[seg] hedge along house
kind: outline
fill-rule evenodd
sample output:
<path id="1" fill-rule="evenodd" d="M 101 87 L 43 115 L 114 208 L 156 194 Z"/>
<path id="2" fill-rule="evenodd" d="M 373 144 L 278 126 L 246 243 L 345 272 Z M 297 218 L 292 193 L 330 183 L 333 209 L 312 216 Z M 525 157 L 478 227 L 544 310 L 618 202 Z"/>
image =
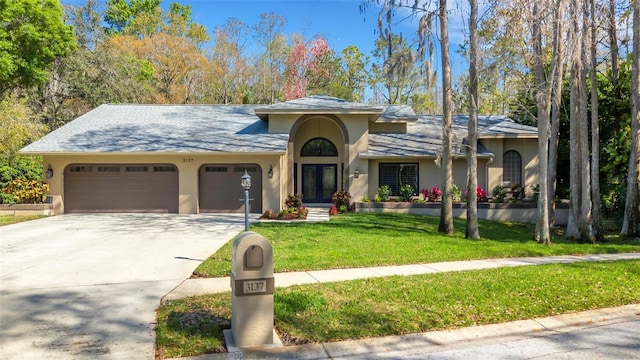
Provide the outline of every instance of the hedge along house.
<path id="1" fill-rule="evenodd" d="M 280 209 L 289 194 L 303 193 L 305 204 L 330 202 L 334 191 L 345 189 L 356 199 L 375 196 L 379 185 L 389 185 L 395 195 L 402 184 L 411 184 L 416 191 L 442 185 L 439 164 L 442 140 L 441 116 L 416 116 L 411 107 L 402 105 L 372 106 L 324 96 L 313 96 L 271 105 L 102 105 L 20 150 L 22 155 L 43 155 L 45 180 L 51 187 L 49 196 L 56 214 L 78 212 L 159 212 L 176 213 L 243 212 L 243 191 L 239 180 L 246 170 L 252 177 L 251 213 Z M 522 184 L 530 192 L 531 185 L 537 184 L 537 132 L 535 128 L 517 124 L 505 117 L 488 116 L 479 118 L 478 171 L 479 185 L 489 190 L 498 185 Z M 465 143 L 467 120 L 466 116 L 455 116 L 454 121 L 454 182 L 463 189 L 466 183 Z"/>

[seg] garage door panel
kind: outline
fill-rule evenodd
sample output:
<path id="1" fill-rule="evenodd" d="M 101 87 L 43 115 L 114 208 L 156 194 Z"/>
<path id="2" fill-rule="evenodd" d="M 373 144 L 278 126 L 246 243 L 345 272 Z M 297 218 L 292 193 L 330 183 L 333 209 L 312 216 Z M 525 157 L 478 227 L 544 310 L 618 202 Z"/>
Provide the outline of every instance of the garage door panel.
<path id="1" fill-rule="evenodd" d="M 151 212 L 178 213 L 178 177 L 177 168 L 173 165 L 159 164 L 132 164 L 98 164 L 94 165 L 70 165 L 65 170 L 65 212 Z"/>
<path id="2" fill-rule="evenodd" d="M 255 164 L 208 164 L 201 167 L 199 173 L 199 208 L 201 213 L 222 212 L 244 212 L 244 191 L 240 184 L 240 179 L 246 169 L 252 179 L 252 186 L 249 192 L 250 200 L 250 212 L 255 213 L 262 213 L 262 171 L 259 165 Z"/>

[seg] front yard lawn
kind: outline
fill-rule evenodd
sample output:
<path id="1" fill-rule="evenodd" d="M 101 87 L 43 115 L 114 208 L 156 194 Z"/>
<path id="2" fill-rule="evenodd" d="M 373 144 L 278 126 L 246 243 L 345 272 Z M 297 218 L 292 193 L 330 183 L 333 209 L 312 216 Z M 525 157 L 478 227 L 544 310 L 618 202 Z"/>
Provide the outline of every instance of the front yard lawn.
<path id="1" fill-rule="evenodd" d="M 555 255 L 607 253 L 640 252 L 640 243 L 637 239 L 625 241 L 614 238 L 599 244 L 577 244 L 568 241 L 561 236 L 554 236 L 552 246 L 547 246 L 531 241 L 535 225 L 515 223 L 505 223 L 479 220 L 481 240 L 468 240 L 464 238 L 465 219 L 454 219 L 456 233 L 453 238 L 437 233 L 439 218 L 426 216 L 386 213 L 350 213 L 331 218 L 331 222 L 311 223 L 255 223 L 250 228 L 264 236 L 272 243 L 274 254 L 274 272 L 283 272 L 395 265 L 494 258 L 546 256 Z M 194 275 L 200 277 L 228 277 L 231 269 L 231 246 L 234 241 L 230 241 L 195 270 Z"/>
<path id="2" fill-rule="evenodd" d="M 274 295 L 275 328 L 288 343 L 327 342 L 358 338 L 402 334 L 510 321 L 636 303 L 640 297 L 640 260 L 614 262 L 559 264 L 431 274 L 403 277 L 398 276 L 332 283 L 296 286 L 277 290 Z M 171 357 L 186 356 L 225 351 L 221 330 L 230 327 L 230 293 L 185 298 L 165 303 L 158 309 L 157 343 L 160 356 Z"/>

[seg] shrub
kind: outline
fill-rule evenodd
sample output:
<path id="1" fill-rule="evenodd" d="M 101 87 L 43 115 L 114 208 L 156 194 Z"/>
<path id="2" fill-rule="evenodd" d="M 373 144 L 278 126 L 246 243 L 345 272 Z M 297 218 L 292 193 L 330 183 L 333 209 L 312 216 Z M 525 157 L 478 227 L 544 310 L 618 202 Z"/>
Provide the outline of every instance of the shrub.
<path id="1" fill-rule="evenodd" d="M 49 185 L 39 180 L 15 179 L 8 184 L 3 190 L 3 193 L 10 195 L 3 197 L 3 201 L 7 199 L 7 203 L 42 203 L 44 200 L 49 189 Z"/>
<path id="2" fill-rule="evenodd" d="M 432 187 L 430 197 L 430 201 L 441 201 L 442 191 L 437 187 Z"/>
<path id="3" fill-rule="evenodd" d="M 519 184 L 515 184 L 511 186 L 511 194 L 512 198 L 519 200 L 523 199 L 524 197 L 524 188 Z"/>
<path id="4" fill-rule="evenodd" d="M 420 192 L 422 195 L 424 200 L 427 201 L 429 198 L 430 194 L 428 189 L 424 188 L 423 189 L 422 188 Z"/>
<path id="5" fill-rule="evenodd" d="M 414 194 L 414 190 L 412 186 L 408 184 L 405 184 L 400 187 L 399 191 L 401 199 L 406 202 L 410 202 Z"/>
<path id="6" fill-rule="evenodd" d="M 540 190 L 540 185 L 538 184 L 532 186 L 533 194 L 532 198 L 533 202 L 537 203 L 538 201 Z"/>
<path id="7" fill-rule="evenodd" d="M 507 189 L 505 189 L 502 185 L 498 185 L 493 188 L 492 193 L 492 202 L 496 203 L 500 203 L 503 202 L 507 195 Z"/>
<path id="8" fill-rule="evenodd" d="M 329 215 L 331 216 L 336 215 L 338 214 L 338 210 L 336 206 L 332 204 L 329 211 Z"/>
<path id="9" fill-rule="evenodd" d="M 486 202 L 487 200 L 487 196 L 486 192 L 482 187 L 478 185 L 476 191 L 476 198 L 478 202 Z M 464 192 L 463 201 L 467 201 L 468 195 L 467 197 L 468 192 L 466 189 Z"/>
<path id="10" fill-rule="evenodd" d="M 454 183 L 453 185 L 452 183 L 452 200 L 455 202 L 460 202 L 462 193 L 461 189 Z"/>
<path id="11" fill-rule="evenodd" d="M 38 159 L 27 156 L 16 156 L 14 157 L 0 157 L 0 189 L 4 188 L 12 181 L 17 179 L 36 180 L 42 180 L 43 167 L 42 164 Z"/>
<path id="12" fill-rule="evenodd" d="M 304 206 L 297 209 L 297 218 L 300 219 L 306 219 L 308 214 L 308 209 Z"/>
<path id="13" fill-rule="evenodd" d="M 303 203 L 302 202 L 303 198 L 303 194 L 297 194 L 295 195 L 289 195 L 285 201 L 284 205 L 286 209 L 292 209 L 290 208 L 296 209 L 302 207 Z"/>
<path id="14" fill-rule="evenodd" d="M 383 185 L 377 189 L 377 194 L 382 202 L 389 201 L 389 199 L 391 195 L 391 190 L 389 186 L 387 185 Z"/>
<path id="15" fill-rule="evenodd" d="M 374 202 L 381 202 L 382 200 L 380 196 L 381 195 L 376 195 L 374 199 Z"/>
<path id="16" fill-rule="evenodd" d="M 486 191 L 480 186 L 477 186 L 476 194 L 477 198 L 477 201 L 481 202 L 485 202 L 488 200 Z"/>
<path id="17" fill-rule="evenodd" d="M 370 202 L 370 200 L 366 194 L 361 198 L 362 203 L 363 202 Z"/>
<path id="18" fill-rule="evenodd" d="M 332 197 L 332 202 L 336 207 L 340 209 L 344 206 L 345 210 L 350 206 L 351 200 L 350 202 L 351 196 L 348 191 L 344 190 L 340 190 L 335 192 Z"/>

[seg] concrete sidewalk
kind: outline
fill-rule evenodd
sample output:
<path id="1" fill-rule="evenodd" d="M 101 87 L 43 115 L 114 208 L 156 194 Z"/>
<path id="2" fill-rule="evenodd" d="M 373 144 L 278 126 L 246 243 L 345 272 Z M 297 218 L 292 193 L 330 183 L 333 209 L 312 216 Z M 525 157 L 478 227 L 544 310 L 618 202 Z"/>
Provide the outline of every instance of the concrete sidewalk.
<path id="1" fill-rule="evenodd" d="M 640 359 L 640 303 L 622 306 L 505 323 L 476 326 L 458 329 L 327 343 L 257 349 L 244 349 L 230 348 L 228 353 L 210 354 L 182 359 L 200 360 L 223 359 L 465 359 L 594 359 L 611 358 Z M 431 273 L 546 264 L 640 259 L 640 253 L 624 253 L 620 254 L 608 254 L 498 259 L 433 263 L 400 266 L 314 271 L 275 274 L 275 287 L 285 287 L 294 285 L 342 281 L 383 276 L 426 274 Z M 166 301 L 188 296 L 230 291 L 230 277 L 210 279 L 188 279 L 162 299 Z"/>
<path id="2" fill-rule="evenodd" d="M 562 263 L 605 261 L 632 259 L 640 259 L 640 253 L 622 253 L 618 254 L 568 255 L 564 256 L 512 258 L 432 263 L 364 268 L 326 270 L 280 273 L 275 274 L 275 287 L 287 287 L 295 285 L 342 281 L 399 275 L 403 276 L 455 271 L 474 270 L 504 267 L 510 267 Z M 195 295 L 226 292 L 231 290 L 229 277 L 219 278 L 187 279 L 165 296 L 162 301 L 173 300 Z"/>

